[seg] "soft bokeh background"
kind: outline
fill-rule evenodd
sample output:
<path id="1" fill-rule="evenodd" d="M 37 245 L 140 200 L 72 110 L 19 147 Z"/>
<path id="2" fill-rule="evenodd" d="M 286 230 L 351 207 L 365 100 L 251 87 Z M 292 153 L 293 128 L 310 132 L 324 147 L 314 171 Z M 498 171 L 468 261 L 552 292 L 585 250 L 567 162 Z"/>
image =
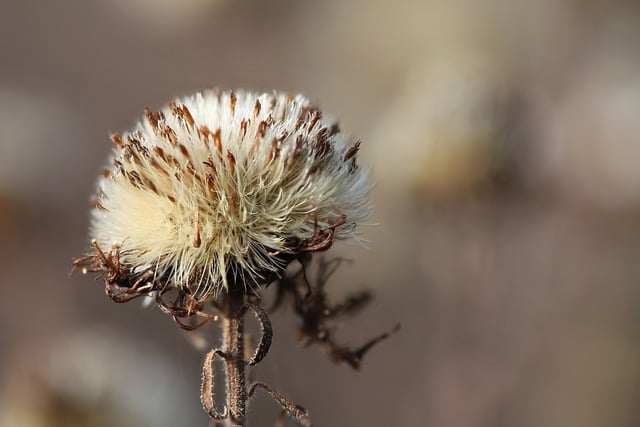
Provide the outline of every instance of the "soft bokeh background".
<path id="1" fill-rule="evenodd" d="M 294 344 L 295 319 L 286 311 L 274 315 L 275 348 L 254 373 L 309 409 L 317 426 L 551 427 L 638 426 L 640 419 L 640 3 L 635 1 L 371 0 L 181 0 L 77 0 L 4 2 L 0 21 L 0 425 L 9 427 L 110 426 L 207 426 L 198 398 L 200 362 L 204 354 L 156 308 L 142 309 L 137 302 L 117 306 L 103 295 L 102 285 L 80 275 L 68 278 L 71 260 L 87 248 L 88 202 L 97 173 L 111 148 L 107 133 L 132 127 L 146 105 L 155 109 L 174 97 L 212 86 L 303 92 L 340 118 L 344 128 L 364 141 L 360 156 L 376 176 L 376 225 L 366 228 L 370 249 L 339 244 L 334 252 L 354 259 L 330 283 L 336 297 L 365 286 L 377 293 L 372 305 L 352 321 L 339 323 L 339 338 L 355 345 L 401 321 L 402 331 L 370 352 L 360 373 L 329 363 L 319 348 L 300 349 Z M 272 426 L 277 406 L 262 395 L 252 407 L 251 426 Z M 212 327 L 203 336 L 215 343 Z"/>

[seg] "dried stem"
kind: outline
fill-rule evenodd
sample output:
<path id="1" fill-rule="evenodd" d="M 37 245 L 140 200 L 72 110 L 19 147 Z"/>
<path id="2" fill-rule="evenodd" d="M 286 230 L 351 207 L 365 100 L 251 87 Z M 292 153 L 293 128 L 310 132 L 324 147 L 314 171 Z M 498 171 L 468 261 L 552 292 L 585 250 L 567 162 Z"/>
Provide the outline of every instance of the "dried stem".
<path id="1" fill-rule="evenodd" d="M 228 426 L 244 426 L 248 393 L 246 385 L 244 351 L 244 308 L 246 294 L 241 291 L 228 293 L 224 302 L 222 316 L 222 349 L 225 354 L 226 384 L 226 398 L 229 411 Z"/>
<path id="2" fill-rule="evenodd" d="M 212 349 L 206 357 L 203 366 L 202 377 L 201 400 L 204 409 L 215 422 L 214 426 L 239 427 L 245 427 L 248 398 L 253 395 L 256 389 L 261 388 L 276 400 L 283 409 L 287 413 L 297 420 L 303 426 L 311 426 L 307 411 L 302 407 L 293 403 L 281 394 L 266 384 L 257 382 L 248 387 L 246 379 L 245 365 L 253 366 L 263 359 L 268 352 L 273 334 L 271 324 L 267 313 L 258 305 L 248 302 L 248 295 L 241 291 L 227 293 L 219 306 L 222 331 L 222 349 Z M 246 360 L 245 355 L 249 354 L 245 346 L 247 342 L 244 338 L 244 317 L 249 309 L 253 312 L 258 320 L 262 335 L 253 356 Z M 215 405 L 214 381 L 215 375 L 214 360 L 217 356 L 223 361 L 226 378 L 226 404 L 223 411 L 218 411 Z"/>
<path id="3" fill-rule="evenodd" d="M 94 240 L 95 253 L 75 260 L 73 269 L 82 268 L 84 272 L 99 272 L 104 280 L 107 295 L 116 302 L 126 302 L 145 295 L 155 295 L 156 305 L 174 320 L 179 327 L 188 330 L 196 329 L 211 321 L 221 320 L 222 342 L 221 348 L 212 349 L 205 358 L 202 374 L 201 401 L 204 409 L 214 422 L 214 426 L 245 426 L 248 401 L 259 388 L 272 397 L 281 407 L 285 413 L 304 426 L 311 426 L 307 411 L 289 400 L 269 385 L 259 382 L 247 384 L 246 365 L 253 366 L 260 362 L 268 353 L 274 333 L 268 315 L 254 294 L 248 294 L 241 285 L 222 295 L 219 300 L 199 299 L 188 288 L 175 286 L 164 276 L 156 277 L 151 270 L 138 277 L 132 276 L 131 271 L 120 263 L 120 249 L 117 245 L 104 252 Z M 330 304 L 325 288 L 326 283 L 342 260 L 326 261 L 320 257 L 317 279 L 310 281 L 306 273 L 306 266 L 310 261 L 310 256 L 306 251 L 326 250 L 332 243 L 334 229 L 345 221 L 341 216 L 336 223 L 324 228 L 318 228 L 312 238 L 304 242 L 304 248 L 298 248 L 303 255 L 297 258 L 302 267 L 294 274 L 284 275 L 276 281 L 277 293 L 273 309 L 277 308 L 287 297 L 291 297 L 295 314 L 301 319 L 299 331 L 300 342 L 304 347 L 314 343 L 322 345 L 333 362 L 345 362 L 355 369 L 359 369 L 364 355 L 378 343 L 399 330 L 399 324 L 387 332 L 374 337 L 356 349 L 342 345 L 335 341 L 331 321 L 342 316 L 354 314 L 370 301 L 371 296 L 367 291 L 350 295 L 343 303 Z M 261 336 L 253 353 L 247 351 L 250 346 L 244 336 L 244 316 L 250 310 L 258 320 Z M 215 403 L 215 366 L 214 361 L 217 357 L 224 366 L 226 385 L 225 407 L 220 412 Z M 205 307 L 210 303 L 217 310 L 217 314 L 209 313 Z M 282 416 L 276 423 L 282 424 Z"/>

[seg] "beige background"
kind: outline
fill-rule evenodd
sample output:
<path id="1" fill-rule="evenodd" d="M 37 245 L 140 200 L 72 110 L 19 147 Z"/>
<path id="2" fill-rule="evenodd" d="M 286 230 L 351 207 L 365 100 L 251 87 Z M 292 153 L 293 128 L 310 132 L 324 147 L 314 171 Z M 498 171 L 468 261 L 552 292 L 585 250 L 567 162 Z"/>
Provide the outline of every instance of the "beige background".
<path id="1" fill-rule="evenodd" d="M 640 9 L 635 1 L 371 0 L 267 0 L 229 1 L 77 0 L 4 2 L 0 19 L 0 426 L 206 426 L 208 421 L 198 405 L 199 364 L 204 354 L 158 310 L 131 303 L 117 306 L 105 297 L 101 284 L 80 275 L 67 279 L 71 261 L 87 247 L 88 201 L 98 172 L 111 148 L 107 133 L 131 128 L 146 106 L 156 108 L 176 96 L 211 87 L 300 91 L 340 118 L 344 128 L 362 140 L 361 163 L 371 166 L 376 182 L 376 214 L 365 231 L 370 248 L 337 244 L 334 252 L 354 259 L 330 283 L 336 297 L 364 286 L 375 290 L 376 300 L 356 318 L 337 324 L 339 338 L 354 345 L 400 321 L 403 331 L 368 354 L 361 373 L 330 364 L 319 348 L 299 349 L 295 344 L 295 320 L 288 311 L 274 315 L 275 347 L 254 373 L 309 409 L 318 426 L 568 427 L 633 426 L 640 424 L 640 60 Z M 253 403 L 250 426 L 271 426 L 277 414 L 276 406 L 262 395 Z M 203 336 L 215 343 L 215 331 L 211 327 Z"/>

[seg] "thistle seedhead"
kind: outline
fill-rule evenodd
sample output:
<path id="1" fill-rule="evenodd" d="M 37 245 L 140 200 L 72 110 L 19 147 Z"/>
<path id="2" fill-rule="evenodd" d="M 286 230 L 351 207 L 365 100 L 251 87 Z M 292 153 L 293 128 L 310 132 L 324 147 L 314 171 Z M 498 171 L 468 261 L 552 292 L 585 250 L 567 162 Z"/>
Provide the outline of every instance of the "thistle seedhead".
<path id="1" fill-rule="evenodd" d="M 145 116 L 133 131 L 111 136 L 114 146 L 113 155 L 98 182 L 90 233 L 95 242 L 86 256 L 75 264 L 102 273 L 108 286 L 149 290 L 181 289 L 196 302 L 203 302 L 220 291 L 247 289 L 268 283 L 279 275 L 290 262 L 308 252 L 325 250 L 335 241 L 356 237 L 356 225 L 368 219 L 371 209 L 368 199 L 371 185 L 368 174 L 359 167 L 356 160 L 359 143 L 340 132 L 337 123 L 328 119 L 304 97 L 277 93 L 264 93 L 208 91 L 173 101 L 159 112 L 145 110 Z"/>

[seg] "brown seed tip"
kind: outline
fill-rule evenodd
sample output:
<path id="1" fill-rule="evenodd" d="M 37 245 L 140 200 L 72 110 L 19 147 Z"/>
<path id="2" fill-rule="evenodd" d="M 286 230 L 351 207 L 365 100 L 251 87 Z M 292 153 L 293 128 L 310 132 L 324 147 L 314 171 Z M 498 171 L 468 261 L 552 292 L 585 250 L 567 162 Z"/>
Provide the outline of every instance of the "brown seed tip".
<path id="1" fill-rule="evenodd" d="M 321 117 L 321 115 L 320 111 L 317 111 L 317 110 L 313 112 L 313 114 L 310 119 L 308 127 L 308 131 L 311 131 L 314 127 L 318 121 Z"/>
<path id="2" fill-rule="evenodd" d="M 233 90 L 230 94 L 230 109 L 233 115 L 234 112 L 235 114 L 235 108 L 237 100 L 237 96 Z"/>
<path id="3" fill-rule="evenodd" d="M 116 145 L 117 148 L 122 149 L 124 146 L 124 142 L 121 135 L 117 133 L 115 133 L 110 135 L 110 138 L 114 145 Z"/>
<path id="4" fill-rule="evenodd" d="M 235 163 L 236 163 L 234 155 L 229 151 L 227 151 L 227 158 L 229 162 L 232 175 L 235 175 Z"/>
<path id="5" fill-rule="evenodd" d="M 222 154 L 221 132 L 221 130 L 219 127 L 216 132 L 213 135 L 213 140 L 217 150 L 220 153 L 218 154 Z"/>
<path id="6" fill-rule="evenodd" d="M 357 141 L 352 147 L 348 149 L 344 156 L 344 160 L 345 162 L 349 160 L 355 156 L 359 150 L 360 144 L 361 146 L 361 141 Z"/>
<path id="7" fill-rule="evenodd" d="M 159 130 L 159 122 L 162 117 L 162 113 L 160 113 L 154 112 L 147 107 L 146 107 L 144 111 L 144 113 L 148 121 L 152 128 L 153 132 L 157 135 Z"/>
<path id="8" fill-rule="evenodd" d="M 195 127 L 195 121 L 192 116 L 188 108 L 184 105 L 179 106 L 173 101 L 169 103 L 169 107 L 175 117 L 183 121 L 189 129 L 193 130 Z"/>
<path id="9" fill-rule="evenodd" d="M 200 227 L 199 220 L 199 212 L 196 212 L 195 222 L 194 231 L 194 235 L 193 246 L 198 249 L 201 245 Z"/>
<path id="10" fill-rule="evenodd" d="M 204 143 L 204 145 L 208 147 L 209 145 L 209 138 L 212 134 L 208 127 L 205 125 L 201 125 L 198 131 L 200 136 L 200 140 Z"/>

